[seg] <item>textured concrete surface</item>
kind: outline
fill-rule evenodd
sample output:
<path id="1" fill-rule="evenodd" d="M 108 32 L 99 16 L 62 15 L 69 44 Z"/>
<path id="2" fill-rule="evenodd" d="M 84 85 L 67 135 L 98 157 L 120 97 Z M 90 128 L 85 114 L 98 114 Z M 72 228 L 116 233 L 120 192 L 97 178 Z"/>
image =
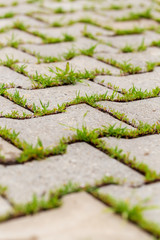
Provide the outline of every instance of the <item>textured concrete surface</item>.
<path id="1" fill-rule="evenodd" d="M 50 189 L 54 190 L 69 182 L 81 185 L 79 186 L 84 186 L 88 184 L 93 186 L 97 181 L 102 179 L 106 176 L 111 176 L 118 180 L 121 183 L 128 185 L 137 186 L 143 184 L 145 178 L 140 174 L 119 162 L 118 162 L 101 152 L 86 143 L 76 143 L 69 146 L 67 150 L 67 153 L 61 156 L 56 156 L 45 159 L 45 161 L 38 162 L 36 161 L 22 165 L 16 166 L 1 167 L 0 170 L 1 177 L 0 182 L 1 185 L 7 184 L 8 188 L 6 193 L 10 199 L 11 199 L 16 203 L 20 203 L 24 202 L 31 201 L 34 193 L 35 193 L 39 196 L 43 195 L 44 192 L 49 192 Z M 16 187 L 17 191 L 14 191 Z"/>
<path id="2" fill-rule="evenodd" d="M 38 118 L 27 119 L 19 121 L 18 119 L 7 119 L 1 118 L 0 121 L 1 126 L 4 127 L 6 126 L 9 129 L 16 130 L 14 131 L 19 132 L 19 138 L 26 141 L 31 144 L 36 144 L 39 137 L 42 141 L 45 148 L 50 145 L 55 145 L 59 143 L 59 142 L 62 137 L 66 137 L 73 136 L 75 133 L 74 129 L 79 128 L 86 125 L 90 129 L 95 129 L 101 126 L 112 124 L 110 125 L 116 124 L 117 127 L 121 125 L 123 127 L 127 127 L 133 129 L 133 128 L 126 124 L 119 121 L 108 114 L 100 111 L 85 104 L 80 104 L 78 105 L 74 105 L 67 108 L 66 112 L 51 115 Z"/>
<path id="3" fill-rule="evenodd" d="M 0 151 L 1 157 L 0 155 L 1 162 L 15 161 L 15 159 L 19 157 L 21 153 L 21 150 L 20 150 L 13 145 L 8 142 L 4 140 L 2 139 L 4 138 L 0 138 Z"/>
<path id="4" fill-rule="evenodd" d="M 123 186 L 113 186 L 103 187 L 98 190 L 99 193 L 103 195 L 107 195 L 111 196 L 115 199 L 122 201 L 128 202 L 131 206 L 135 206 L 137 203 L 139 206 L 143 206 L 145 207 L 142 213 L 145 219 L 151 222 L 153 222 L 159 224 L 160 222 L 159 210 L 160 206 L 159 201 L 159 183 L 152 183 L 154 184 L 145 185 L 139 188 L 135 189 L 129 187 Z"/>
<path id="5" fill-rule="evenodd" d="M 147 72 L 143 74 L 139 74 L 126 76 L 98 76 L 93 80 L 97 83 L 100 83 L 106 87 L 111 83 L 113 87 L 114 85 L 120 88 L 118 89 L 120 90 L 124 89 L 128 90 L 134 86 L 135 87 L 144 91 L 147 89 L 148 91 L 154 89 L 152 88 L 160 87 L 160 68 L 158 67 L 152 72 Z"/>
<path id="6" fill-rule="evenodd" d="M 1 240 L 3 237 L 4 240 L 12 238 L 14 234 L 16 239 L 23 239 L 52 240 L 53 236 L 59 240 L 79 240 L 88 239 L 95 240 L 100 239 L 105 240 L 106 238 L 112 240 L 120 240 L 124 239 L 133 240 L 139 238 L 146 240 L 150 240 L 152 238 L 146 233 L 144 233 L 133 225 L 121 219 L 117 216 L 112 213 L 105 205 L 94 199 L 88 194 L 83 192 L 64 197 L 63 202 L 63 206 L 59 209 L 57 209 L 38 214 L 34 217 L 30 217 L 22 218 L 18 220 L 14 220 L 11 222 L 5 223 L 0 226 L 0 230 Z"/>
<path id="7" fill-rule="evenodd" d="M 106 101 L 102 102 L 98 102 L 102 107 L 103 108 L 109 109 L 110 111 L 114 110 L 125 114 L 131 123 L 134 119 L 137 125 L 138 125 L 140 121 L 146 123 L 151 124 L 151 125 L 156 123 L 160 121 L 160 111 L 159 107 L 160 99 L 158 96 L 157 98 L 153 98 L 149 99 L 139 100 L 131 102 L 108 102 Z"/>
<path id="8" fill-rule="evenodd" d="M 0 240 L 57 240 L 147 240 L 160 238 L 160 213 L 159 209 L 160 175 L 159 147 L 160 133 L 160 10 L 159 0 L 104 0 L 100 1 L 86 0 L 63 0 L 59 1 L 47 0 L 0 0 Z M 59 193 L 58 197 L 63 203 L 58 209 L 54 209 L 47 198 L 50 192 Z M 116 206 L 106 201 L 107 194 L 112 196 L 115 200 L 129 202 L 132 206 L 126 211 L 124 203 L 119 202 L 119 212 Z M 81 189 L 82 193 L 74 193 L 73 184 L 77 184 L 77 188 Z M 130 93 L 133 86 L 136 90 L 129 96 L 125 97 L 126 93 Z M 48 84 L 47 79 L 56 82 L 55 86 Z M 136 220 L 138 210 L 143 216 Z M 136 67 L 142 68 L 139 73 L 135 71 Z M 123 94 L 127 102 L 122 101 Z M 135 205 L 139 207 L 132 211 Z M 48 211 L 43 210 L 48 205 Z M 37 77 L 41 84 L 37 84 Z M 76 95 L 78 100 L 74 102 Z M 148 207 L 141 211 L 144 206 Z M 43 201 L 39 200 L 44 197 Z"/>
<path id="9" fill-rule="evenodd" d="M 82 96 L 90 96 L 96 94 L 105 94 L 107 91 L 107 95 L 109 96 L 113 94 L 113 91 L 104 87 L 100 85 L 98 85 L 93 82 L 85 80 L 82 80 L 84 81 L 78 83 L 75 85 L 71 85 L 55 87 L 45 89 L 25 90 L 21 89 L 19 90 L 20 96 L 24 96 L 27 100 L 27 104 L 32 105 L 33 105 L 34 102 L 36 105 L 41 107 L 40 100 L 44 103 L 42 104 L 47 104 L 49 101 L 49 105 L 48 109 L 52 109 L 58 105 L 69 102 L 75 99 L 77 95 Z M 15 89 L 11 89 L 7 91 L 13 94 L 15 93 Z"/>
<path id="10" fill-rule="evenodd" d="M 23 76 L 20 74 L 6 67 L 2 66 L 0 68 L 0 82 L 1 84 L 5 84 L 7 86 L 12 86 L 13 83 L 13 86 L 23 88 L 21 87 L 26 88 L 31 88 L 32 86 L 32 82 L 27 77 Z"/>
<path id="11" fill-rule="evenodd" d="M 129 156 L 132 161 L 135 157 L 138 163 L 142 163 L 141 162 L 148 165 L 150 169 L 157 172 L 158 174 L 160 173 L 160 169 L 159 160 L 157 157 L 160 153 L 159 144 L 160 140 L 160 136 L 158 135 L 149 135 L 151 136 L 146 136 L 133 139 L 121 139 L 109 137 L 110 138 L 102 138 L 106 143 L 108 145 L 111 147 L 115 147 L 118 146 L 118 148 L 123 150 L 123 153 L 128 154 L 129 152 Z"/>

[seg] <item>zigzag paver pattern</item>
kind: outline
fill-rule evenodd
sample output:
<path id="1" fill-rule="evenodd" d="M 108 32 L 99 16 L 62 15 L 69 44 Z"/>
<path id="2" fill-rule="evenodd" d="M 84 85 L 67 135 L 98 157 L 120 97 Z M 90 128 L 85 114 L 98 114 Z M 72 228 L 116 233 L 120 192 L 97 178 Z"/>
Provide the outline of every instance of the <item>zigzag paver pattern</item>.
<path id="1" fill-rule="evenodd" d="M 0 0 L 0 240 L 106 240 L 148 240 L 160 238 L 160 219 L 159 214 L 160 200 L 160 163 L 159 159 L 160 127 L 160 24 L 160 0 L 103 0 L 99 1 L 89 0 Z"/>

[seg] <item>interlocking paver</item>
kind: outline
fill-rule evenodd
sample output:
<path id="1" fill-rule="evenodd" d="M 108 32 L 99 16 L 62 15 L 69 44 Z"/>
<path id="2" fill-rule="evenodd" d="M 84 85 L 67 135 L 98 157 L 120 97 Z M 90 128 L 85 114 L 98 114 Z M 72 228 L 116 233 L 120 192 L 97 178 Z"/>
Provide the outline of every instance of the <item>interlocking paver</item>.
<path id="1" fill-rule="evenodd" d="M 1 12 L 0 15 L 2 15 L 2 16 L 7 13 L 10 12 L 17 14 L 27 14 L 28 12 L 37 11 L 41 10 L 41 8 L 35 5 L 27 4 L 19 4 L 21 5 L 13 6 L 8 6 L 4 8 L 4 7 L 1 8 Z"/>
<path id="2" fill-rule="evenodd" d="M 2 84 L 6 84 L 4 85 L 10 86 L 15 85 L 13 86 L 18 87 L 27 88 L 27 89 L 32 87 L 32 83 L 29 79 L 29 78 L 26 77 L 21 74 L 18 73 L 4 66 L 0 66 L 0 83 Z"/>
<path id="3" fill-rule="evenodd" d="M 135 27 L 147 28 L 149 27 L 158 26 L 158 23 L 153 20 L 149 19 L 141 19 L 136 21 L 132 21 L 116 22 L 112 22 L 111 25 L 114 29 L 120 29 L 122 30 L 131 29 Z"/>
<path id="4" fill-rule="evenodd" d="M 84 186 L 88 184 L 94 185 L 96 181 L 100 180 L 105 176 L 110 176 L 114 177 L 119 180 L 119 182 L 129 185 L 135 186 L 140 185 L 144 182 L 144 177 L 135 171 L 113 159 L 96 149 L 86 143 L 76 143 L 68 146 L 67 153 L 61 156 L 57 156 L 51 157 L 40 162 L 36 161 L 22 165 L 16 166 L 1 167 L 0 169 L 1 175 L 0 184 L 4 185 L 5 183 L 8 187 L 6 195 L 16 203 L 23 203 L 32 200 L 33 193 L 40 197 L 44 192 L 48 193 L 51 189 L 54 190 L 69 182 L 75 183 L 81 185 L 79 186 Z M 7 178 L 9 174 L 10 178 Z"/>
<path id="5" fill-rule="evenodd" d="M 158 96 L 157 98 L 153 98 L 149 99 L 139 100 L 132 102 L 126 102 L 128 103 L 122 102 L 109 102 L 105 101 L 103 102 L 99 102 L 99 104 L 109 110 L 114 110 L 125 114 L 131 123 L 133 119 L 138 126 L 139 122 L 140 121 L 141 121 L 145 123 L 154 124 L 160 121 L 160 112 L 159 107 L 160 99 Z"/>
<path id="6" fill-rule="evenodd" d="M 26 66 L 25 70 L 27 71 L 29 75 L 35 75 L 36 73 L 49 76 L 53 76 L 56 74 L 51 73 L 49 69 L 50 68 L 56 71 L 56 67 L 58 67 L 64 70 L 66 67 L 66 63 L 69 62 L 70 66 L 74 71 L 78 71 L 85 72 L 85 70 L 89 71 L 93 71 L 97 69 L 100 71 L 104 70 L 108 70 L 113 74 L 118 75 L 120 74 L 120 70 L 116 68 L 104 63 L 97 60 L 93 58 L 91 58 L 87 56 L 78 56 L 70 60 L 62 62 L 49 63 L 45 64 L 44 63 L 38 64 L 31 64 L 27 63 L 25 64 Z M 19 65 L 19 66 L 23 65 L 23 63 L 17 65 Z"/>
<path id="7" fill-rule="evenodd" d="M 18 148 L 14 147 L 14 145 L 13 145 L 8 142 L 4 140 L 2 139 L 4 138 L 0 138 L 0 151 L 1 157 L 0 155 L 1 162 L 14 162 L 16 159 L 17 158 L 20 156 L 21 152 Z"/>
<path id="8" fill-rule="evenodd" d="M 88 96 L 96 94 L 105 94 L 107 91 L 107 95 L 112 95 L 113 91 L 102 86 L 86 80 L 85 79 L 82 83 L 78 83 L 75 85 L 62 86 L 49 88 L 45 89 L 25 90 L 19 89 L 20 96 L 24 96 L 27 100 L 27 104 L 30 105 L 34 103 L 38 106 L 41 107 L 40 99 L 45 105 L 49 102 L 49 104 L 48 109 L 52 109 L 57 106 L 71 101 L 75 99 L 77 95 L 82 96 Z M 11 89 L 7 91 L 13 94 L 14 94 L 15 90 L 16 89 Z"/>
<path id="9" fill-rule="evenodd" d="M 47 28 L 43 28 L 39 29 L 39 27 L 34 28 L 30 28 L 30 31 L 38 31 L 43 34 L 45 34 L 50 37 L 61 37 L 66 33 L 71 35 L 75 37 L 82 37 L 84 30 L 85 30 L 90 33 L 94 35 L 95 37 L 99 35 L 107 35 L 112 36 L 114 33 L 111 31 L 106 30 L 96 26 L 88 25 L 87 25 L 83 23 L 76 23 L 73 25 L 59 28 L 52 28 L 54 27 Z"/>
<path id="10" fill-rule="evenodd" d="M 23 112 L 27 114 L 31 114 L 31 112 L 26 109 L 21 107 L 22 106 L 19 106 L 11 101 L 1 96 L 0 97 L 0 107 L 1 111 L 0 115 L 3 116 L 7 114 L 11 114 L 13 110 L 14 111 L 18 111 L 20 115 L 23 115 Z"/>
<path id="11" fill-rule="evenodd" d="M 38 43 L 36 44 L 42 43 L 42 40 L 39 38 L 27 33 L 21 31 L 16 29 L 17 30 L 11 30 L 6 33 L 4 33 L 0 34 L 0 43 L 7 45 L 9 42 L 14 41 L 19 41 L 25 43 Z"/>
<path id="12" fill-rule="evenodd" d="M 124 89 L 128 90 L 134 86 L 135 87 L 138 89 L 142 89 L 144 92 L 147 88 L 147 90 L 152 90 L 153 88 L 160 87 L 160 67 L 156 68 L 155 69 L 153 72 L 149 72 L 141 74 L 132 75 L 124 76 L 97 76 L 94 81 L 98 83 L 102 83 L 104 86 L 108 86 L 110 82 L 113 86 L 118 86 L 120 90 Z"/>
<path id="13" fill-rule="evenodd" d="M 80 129 L 82 125 L 85 125 L 91 129 L 97 128 L 104 125 L 108 126 L 110 124 L 116 124 L 117 126 L 121 125 L 129 128 L 130 126 L 117 120 L 106 113 L 100 112 L 100 111 L 85 104 L 71 106 L 67 108 L 66 112 L 49 116 L 46 116 L 38 118 L 31 119 L 27 119 L 20 121 L 16 119 L 0 119 L 0 125 L 3 127 L 7 126 L 7 128 L 13 129 L 17 132 L 20 132 L 19 135 L 20 138 L 25 140 L 30 143 L 36 144 L 38 137 L 41 139 L 45 147 L 55 144 L 59 143 L 59 140 L 63 137 L 73 136 L 76 133 L 70 129 L 71 127 L 75 128 L 79 127 Z"/>
<path id="14" fill-rule="evenodd" d="M 124 63 L 125 61 L 134 65 L 134 66 L 138 66 L 142 68 L 142 70 L 145 70 L 146 72 L 146 62 L 159 62 L 160 54 L 160 49 L 156 47 L 149 47 L 151 48 L 147 48 L 147 50 L 143 52 L 131 53 L 122 53 L 116 54 L 96 53 L 95 56 L 97 57 L 101 57 L 105 59 L 112 59 L 117 61 L 120 63 Z M 122 43 L 124 44 L 123 40 Z"/>
<path id="15" fill-rule="evenodd" d="M 12 19 L 0 19 L 0 28 L 4 28 L 10 26 L 8 27 L 12 26 Z"/>
<path id="16" fill-rule="evenodd" d="M 148 240 L 153 239 L 146 233 L 144 233 L 133 225 L 128 223 L 121 219 L 117 216 L 112 213 L 105 205 L 94 199 L 89 195 L 85 193 L 77 193 L 63 198 L 63 205 L 60 209 L 42 213 L 36 215 L 32 217 L 22 218 L 18 220 L 14 220 L 10 222 L 2 224 L 0 227 L 0 232 L 3 239 L 13 238 L 13 234 L 17 239 L 24 239 L 28 238 L 29 240 L 34 235 L 36 239 L 41 240 L 45 239 L 48 240 L 52 240 L 54 235 L 56 239 L 63 240 L 70 240 L 89 239 L 96 240 L 100 238 L 104 240 L 108 238 L 111 240 L 119 240 L 128 239 L 128 240 L 141 239 Z M 118 234 L 120 230 L 121 234 Z"/>
<path id="17" fill-rule="evenodd" d="M 148 208 L 144 209 L 143 214 L 143 215 L 145 219 L 158 224 L 160 223 L 159 206 L 159 183 L 153 183 L 151 184 L 142 186 L 142 187 L 135 189 L 128 187 L 122 186 L 112 186 L 101 188 L 99 190 L 100 193 L 106 195 L 104 194 L 108 195 L 107 194 L 119 200 L 127 201 L 133 206 L 137 204 L 148 207 Z"/>
<path id="18" fill-rule="evenodd" d="M 158 158 L 157 157 L 159 154 L 159 146 L 160 136 L 158 135 L 151 135 L 149 136 L 145 136 L 140 138 L 130 139 L 119 139 L 110 137 L 108 138 L 103 138 L 103 139 L 106 143 L 108 145 L 111 147 L 115 147 L 118 146 L 118 148 L 123 150 L 123 153 L 129 153 L 129 158 L 136 162 L 141 163 L 141 162 L 148 165 L 149 168 L 158 173 L 160 172 L 160 163 Z"/>
<path id="19" fill-rule="evenodd" d="M 12 212 L 12 207 L 11 206 L 4 198 L 0 197 L 0 215 L 2 216 L 6 214 L 7 212 L 8 214 Z"/>
<path id="20" fill-rule="evenodd" d="M 21 49 L 25 49 L 31 52 L 39 53 L 42 56 L 53 56 L 58 57 L 56 56 L 62 55 L 66 52 L 67 52 L 71 49 L 75 48 L 76 50 L 83 49 L 87 49 L 97 44 L 97 41 L 91 39 L 87 39 L 83 37 L 81 38 L 74 42 L 64 42 L 56 44 L 37 45 L 33 44 L 23 44 L 21 45 Z M 98 44 L 95 50 L 96 53 L 103 52 L 107 52 L 115 53 L 116 51 L 115 49 L 105 45 Z M 63 38 L 63 33 L 62 36 Z"/>
<path id="21" fill-rule="evenodd" d="M 159 0 L 118 0 L 114 1 L 70 0 L 55 1 L 51 0 L 0 0 L 0 178 L 0 240 L 20 240 L 24 239 L 53 240 L 53 235 L 56 240 L 93 240 L 112 239 L 117 240 L 140 239 L 145 240 L 160 237 L 159 197 L 160 187 L 159 180 L 160 166 L 159 162 L 160 104 L 160 44 L 159 13 L 160 9 Z M 57 203 L 63 196 L 64 204 L 56 210 Z M 75 183 L 77 191 L 82 189 L 83 193 L 72 194 L 64 196 L 75 191 Z M 110 205 L 112 212 L 103 210 L 106 205 Z M 3 223 L 6 219 L 11 221 Z M 113 198 L 108 198 L 108 193 Z M 114 212 L 119 213 L 119 217 Z M 122 217 L 126 218 L 125 222 Z"/>
<path id="22" fill-rule="evenodd" d="M 37 62 L 37 59 L 34 57 L 17 49 L 15 49 L 11 47 L 7 47 L 0 50 L 0 59 L 4 61 L 6 61 L 8 57 L 9 58 L 10 58 L 14 60 L 17 60 L 24 63 L 24 62 L 28 62 L 35 63 Z"/>
<path id="23" fill-rule="evenodd" d="M 13 23 L 18 21 L 19 23 L 19 21 L 24 23 L 26 25 L 32 27 L 37 27 L 42 28 L 40 27 L 44 28 L 42 27 L 47 27 L 47 24 L 41 21 L 35 19 L 31 17 L 24 15 L 16 15 L 13 19 Z"/>
<path id="24" fill-rule="evenodd" d="M 118 48 L 120 49 L 126 46 L 127 45 L 131 46 L 135 48 L 138 48 L 144 40 L 144 43 L 149 46 L 153 41 L 157 41 L 160 40 L 160 38 L 159 34 L 156 33 L 151 31 L 147 31 L 143 34 L 139 35 L 140 34 L 135 34 L 130 36 L 124 35 L 126 36 L 119 36 L 111 37 L 99 36 L 99 40 L 100 39 L 106 42 L 110 42 L 113 46 Z M 126 29 L 128 28 L 123 28 Z"/>

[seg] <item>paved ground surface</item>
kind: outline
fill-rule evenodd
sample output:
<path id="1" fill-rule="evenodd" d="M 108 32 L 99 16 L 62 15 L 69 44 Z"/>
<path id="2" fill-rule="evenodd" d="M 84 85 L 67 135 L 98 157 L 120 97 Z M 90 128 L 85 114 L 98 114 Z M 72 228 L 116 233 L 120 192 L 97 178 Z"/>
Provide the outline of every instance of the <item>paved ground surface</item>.
<path id="1" fill-rule="evenodd" d="M 160 0 L 154 0 L 69 0 L 8 0 L 4 1 L 0 0 L 0 178 L 0 240 L 107 240 L 160 240 L 160 116 Z"/>

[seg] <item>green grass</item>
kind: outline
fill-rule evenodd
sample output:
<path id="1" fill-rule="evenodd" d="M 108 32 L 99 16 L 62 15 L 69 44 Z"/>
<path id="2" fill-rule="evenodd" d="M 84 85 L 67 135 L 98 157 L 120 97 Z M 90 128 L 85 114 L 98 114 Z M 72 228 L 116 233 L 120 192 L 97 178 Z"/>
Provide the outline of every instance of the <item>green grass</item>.
<path id="1" fill-rule="evenodd" d="M 99 26 L 99 24 L 91 18 L 87 17 L 83 18 L 82 18 L 78 21 L 81 23 L 89 24 L 92 25 Z"/>
<path id="2" fill-rule="evenodd" d="M 147 48 L 146 44 L 145 46 L 145 41 L 144 38 L 139 46 L 138 45 L 137 51 L 145 51 Z"/>
<path id="3" fill-rule="evenodd" d="M 20 40 L 16 40 L 15 36 L 16 35 L 12 34 L 11 38 L 8 40 L 7 45 L 8 46 L 15 48 L 18 48 L 19 44 L 23 42 Z"/>
<path id="4" fill-rule="evenodd" d="M 47 56 L 43 57 L 42 55 L 41 58 L 42 58 L 44 63 L 49 63 L 62 61 L 61 57 Z"/>
<path id="5" fill-rule="evenodd" d="M 123 6 L 121 5 L 111 4 L 109 8 L 107 9 L 112 10 L 122 10 L 123 8 Z"/>
<path id="6" fill-rule="evenodd" d="M 7 54 L 6 56 L 6 60 L 2 61 L 0 61 L 0 64 L 5 66 L 9 68 L 12 68 L 13 65 L 19 61 L 16 59 L 10 58 Z"/>
<path id="7" fill-rule="evenodd" d="M 65 33 L 63 34 L 61 38 L 57 37 L 51 37 L 44 35 L 46 34 L 41 33 L 38 31 L 34 31 L 30 32 L 30 33 L 41 38 L 45 44 L 57 43 L 64 42 L 70 42 L 75 41 L 75 37 L 69 34 Z"/>
<path id="8" fill-rule="evenodd" d="M 94 40 L 98 40 L 97 39 L 92 33 L 87 31 L 87 25 L 85 25 L 84 28 L 83 33 L 82 31 L 83 36 Z"/>
<path id="9" fill-rule="evenodd" d="M 15 15 L 16 14 L 12 12 L 8 12 L 4 14 L 5 15 L 0 16 L 0 19 L 7 18 L 13 18 Z"/>
<path id="10" fill-rule="evenodd" d="M 63 14 L 67 12 L 61 7 L 59 7 L 55 9 L 54 12 L 54 13 L 59 14 Z"/>
<path id="11" fill-rule="evenodd" d="M 63 27 L 63 24 L 62 23 L 58 21 L 54 21 L 51 25 L 51 27 Z"/>
<path id="12" fill-rule="evenodd" d="M 145 206 L 141 203 L 139 204 L 131 205 L 128 201 L 122 200 L 117 200 L 108 194 L 101 194 L 97 189 L 89 192 L 93 194 L 93 195 L 108 205 L 112 207 L 112 210 L 116 213 L 120 215 L 125 219 L 137 224 L 141 228 L 152 234 L 156 237 L 160 237 L 160 229 L 159 225 L 154 222 L 145 219 L 143 215 L 144 211 L 149 209 L 156 208 L 156 206 Z"/>
<path id="13" fill-rule="evenodd" d="M 7 187 L 5 186 L 0 185 L 0 194 L 1 196 L 5 196 L 6 190 L 7 192 Z"/>
<path id="14" fill-rule="evenodd" d="M 141 90 L 143 89 L 139 89 L 134 86 L 132 87 L 128 90 L 128 91 L 124 89 L 122 89 L 123 96 L 117 96 L 117 101 L 124 102 L 122 101 L 127 102 L 137 100 L 150 98 L 157 97 L 158 97 L 159 93 L 160 93 L 160 89 L 159 87 L 153 88 L 154 89 L 148 91 L 147 89 L 143 91 Z"/>
<path id="15" fill-rule="evenodd" d="M 122 18 L 117 18 L 116 21 L 125 21 L 138 20 L 142 18 L 147 19 L 152 19 L 151 9 L 149 8 L 141 12 L 136 13 L 138 12 L 131 12 L 127 15 L 129 16 L 120 17 Z"/>
<path id="16" fill-rule="evenodd" d="M 12 66 L 14 68 L 14 72 L 15 71 L 21 74 L 27 75 L 27 71 L 26 73 L 25 68 L 28 66 L 24 64 L 20 66 L 15 64 Z"/>
<path id="17" fill-rule="evenodd" d="M 14 94 L 9 93 L 7 94 L 9 99 L 12 101 L 13 101 L 17 104 L 23 107 L 26 107 L 27 99 L 24 98 L 24 96 L 21 97 L 18 90 L 17 89 L 14 93 Z"/>
<path id="18" fill-rule="evenodd" d="M 156 63 L 154 62 L 146 62 L 147 73 L 148 72 L 149 72 L 153 71 L 156 65 Z"/>
<path id="19" fill-rule="evenodd" d="M 126 44 L 122 49 L 121 47 L 121 51 L 125 53 L 134 52 L 134 48 L 130 45 Z"/>
<path id="20" fill-rule="evenodd" d="M 140 34 L 144 32 L 145 30 L 146 29 L 142 28 L 135 26 L 137 27 L 133 27 L 133 29 L 120 29 L 114 30 L 116 36 L 117 35 L 125 35 L 136 34 Z"/>
<path id="21" fill-rule="evenodd" d="M 154 41 L 151 43 L 151 47 L 152 46 L 160 47 L 160 40 L 156 41 Z"/>
<path id="22" fill-rule="evenodd" d="M 92 57 L 94 55 L 96 47 L 97 47 L 97 43 L 96 45 L 94 45 L 87 49 L 80 49 L 80 53 L 84 55 Z"/>
<path id="23" fill-rule="evenodd" d="M 63 35 L 63 41 L 66 42 L 70 42 L 75 41 L 75 37 L 69 34 L 65 33 Z"/>
<path id="24" fill-rule="evenodd" d="M 49 71 L 53 73 L 57 76 L 55 76 L 55 80 L 65 85 L 71 84 L 75 84 L 78 81 L 80 81 L 80 79 L 78 79 L 77 74 L 72 68 L 71 66 L 70 68 L 69 62 L 67 62 L 65 70 L 61 69 L 57 67 L 56 66 L 56 70 L 55 72 L 52 68 L 48 68 L 51 70 Z"/>
<path id="25" fill-rule="evenodd" d="M 77 51 L 73 48 L 70 49 L 66 52 L 63 54 L 63 56 L 65 60 L 69 60 L 79 55 Z"/>
<path id="26" fill-rule="evenodd" d="M 18 29 L 22 31 L 27 31 L 28 27 L 27 25 L 26 25 L 21 21 L 18 20 L 13 23 L 13 28 Z"/>
<path id="27" fill-rule="evenodd" d="M 141 70 L 141 67 L 137 66 L 132 65 L 134 64 L 129 63 L 129 61 L 125 61 L 121 62 L 121 63 L 113 59 L 105 59 L 102 57 L 98 57 L 98 60 L 100 60 L 104 62 L 120 69 L 121 74 L 125 75 L 128 74 L 136 74 L 140 72 L 141 72 L 142 68 Z"/>

